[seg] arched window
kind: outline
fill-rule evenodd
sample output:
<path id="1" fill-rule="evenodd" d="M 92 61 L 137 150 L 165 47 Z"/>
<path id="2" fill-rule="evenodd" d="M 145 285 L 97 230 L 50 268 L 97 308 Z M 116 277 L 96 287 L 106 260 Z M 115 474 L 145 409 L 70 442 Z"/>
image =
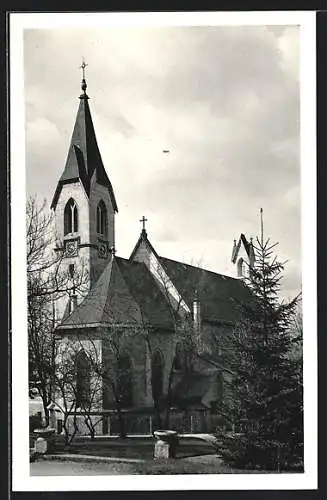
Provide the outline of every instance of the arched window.
<path id="1" fill-rule="evenodd" d="M 240 258 L 237 263 L 237 273 L 238 277 L 244 277 L 245 275 L 245 263 L 243 259 L 244 258 Z"/>
<path id="2" fill-rule="evenodd" d="M 78 211 L 76 203 L 72 198 L 70 198 L 67 203 L 64 210 L 64 235 L 78 231 Z"/>
<path id="3" fill-rule="evenodd" d="M 76 368 L 76 407 L 84 407 L 89 405 L 90 401 L 90 376 L 91 368 L 90 361 L 87 355 L 83 349 L 77 353 L 75 360 Z"/>
<path id="4" fill-rule="evenodd" d="M 133 406 L 133 395 L 132 372 L 132 365 L 130 357 L 126 354 L 124 354 L 119 357 L 118 362 L 118 391 L 120 402 L 122 407 L 127 408 Z"/>
<path id="5" fill-rule="evenodd" d="M 160 351 L 156 351 L 153 356 L 152 361 L 152 391 L 154 403 L 158 405 L 163 395 L 163 387 L 164 365 L 164 360 L 162 355 Z"/>
<path id="6" fill-rule="evenodd" d="M 97 217 L 96 215 L 97 223 L 97 233 L 102 235 L 106 235 L 107 233 L 107 211 L 104 203 L 101 199 L 97 207 Z"/>

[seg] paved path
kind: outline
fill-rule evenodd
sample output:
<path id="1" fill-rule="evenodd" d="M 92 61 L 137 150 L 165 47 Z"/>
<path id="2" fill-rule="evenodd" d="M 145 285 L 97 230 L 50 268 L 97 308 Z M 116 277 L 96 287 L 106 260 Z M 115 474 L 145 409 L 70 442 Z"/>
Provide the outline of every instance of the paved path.
<path id="1" fill-rule="evenodd" d="M 71 462 L 67 461 L 61 462 L 52 460 L 50 461 L 39 460 L 30 464 L 30 473 L 34 476 L 74 476 L 103 475 L 119 475 L 134 474 L 134 468 L 133 464 L 127 463 L 112 463 L 90 462 Z"/>

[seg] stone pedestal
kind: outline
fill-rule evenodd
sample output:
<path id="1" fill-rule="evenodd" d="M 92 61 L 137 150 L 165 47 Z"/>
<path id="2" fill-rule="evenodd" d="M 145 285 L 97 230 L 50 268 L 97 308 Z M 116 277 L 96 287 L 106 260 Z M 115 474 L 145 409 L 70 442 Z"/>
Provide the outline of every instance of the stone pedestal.
<path id="1" fill-rule="evenodd" d="M 176 431 L 168 430 L 160 430 L 153 432 L 156 440 L 154 450 L 154 458 L 176 458 L 176 450 L 178 442 L 178 435 Z"/>
<path id="2" fill-rule="evenodd" d="M 38 437 L 35 441 L 35 453 L 38 454 L 45 454 L 47 451 L 47 442 L 44 438 L 40 437 Z"/>
<path id="3" fill-rule="evenodd" d="M 55 446 L 55 437 L 56 429 L 47 427 L 49 428 L 39 429 L 35 429 L 34 432 L 35 437 L 36 435 L 35 446 L 35 450 L 36 452 L 41 454 L 48 453 L 53 451 Z M 40 451 L 37 450 L 39 449 Z"/>

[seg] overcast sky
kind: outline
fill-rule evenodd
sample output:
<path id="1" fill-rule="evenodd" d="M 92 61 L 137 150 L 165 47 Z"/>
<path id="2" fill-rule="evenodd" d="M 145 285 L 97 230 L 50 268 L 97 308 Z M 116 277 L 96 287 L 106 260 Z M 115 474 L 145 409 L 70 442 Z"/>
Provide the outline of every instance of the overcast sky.
<path id="1" fill-rule="evenodd" d="M 233 241 L 242 231 L 249 237 L 258 235 L 260 227 L 259 210 L 263 206 L 266 237 L 279 242 L 278 254 L 281 259 L 287 259 L 283 293 L 288 297 L 299 292 L 301 284 L 299 126 L 299 31 L 297 27 L 234 27 L 139 28 L 96 30 L 74 29 L 26 30 L 24 41 L 26 117 L 27 191 L 50 203 L 58 180 L 64 167 L 79 101 L 82 55 L 86 58 L 89 102 L 102 159 L 114 189 L 119 211 L 116 220 L 116 245 L 119 256 L 129 257 L 141 230 L 139 220 L 143 214 L 148 218 L 147 228 L 149 239 L 159 254 L 176 260 L 199 263 L 212 271 L 231 273 L 230 260 Z"/>

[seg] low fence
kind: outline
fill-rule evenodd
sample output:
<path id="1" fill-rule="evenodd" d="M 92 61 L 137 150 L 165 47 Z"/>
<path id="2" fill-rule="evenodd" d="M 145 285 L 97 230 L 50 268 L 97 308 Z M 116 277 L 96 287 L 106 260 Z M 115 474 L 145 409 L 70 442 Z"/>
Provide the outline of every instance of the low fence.
<path id="1" fill-rule="evenodd" d="M 175 430 L 180 433 L 212 433 L 222 426 L 222 419 L 219 415 L 200 412 L 194 412 L 191 414 L 187 414 L 179 412 L 171 412 L 169 418 L 169 429 Z M 147 435 L 159 428 L 158 421 L 155 415 L 151 414 L 138 414 L 130 412 L 123 414 L 125 432 L 129 435 Z M 92 422 L 96 435 L 120 435 L 120 423 L 117 413 L 100 412 L 97 414 L 93 414 L 88 417 Z M 74 431 L 74 419 L 78 430 L 77 435 L 90 435 L 90 430 L 87 425 L 85 416 L 81 414 L 77 414 L 68 416 L 67 425 L 70 434 Z"/>

